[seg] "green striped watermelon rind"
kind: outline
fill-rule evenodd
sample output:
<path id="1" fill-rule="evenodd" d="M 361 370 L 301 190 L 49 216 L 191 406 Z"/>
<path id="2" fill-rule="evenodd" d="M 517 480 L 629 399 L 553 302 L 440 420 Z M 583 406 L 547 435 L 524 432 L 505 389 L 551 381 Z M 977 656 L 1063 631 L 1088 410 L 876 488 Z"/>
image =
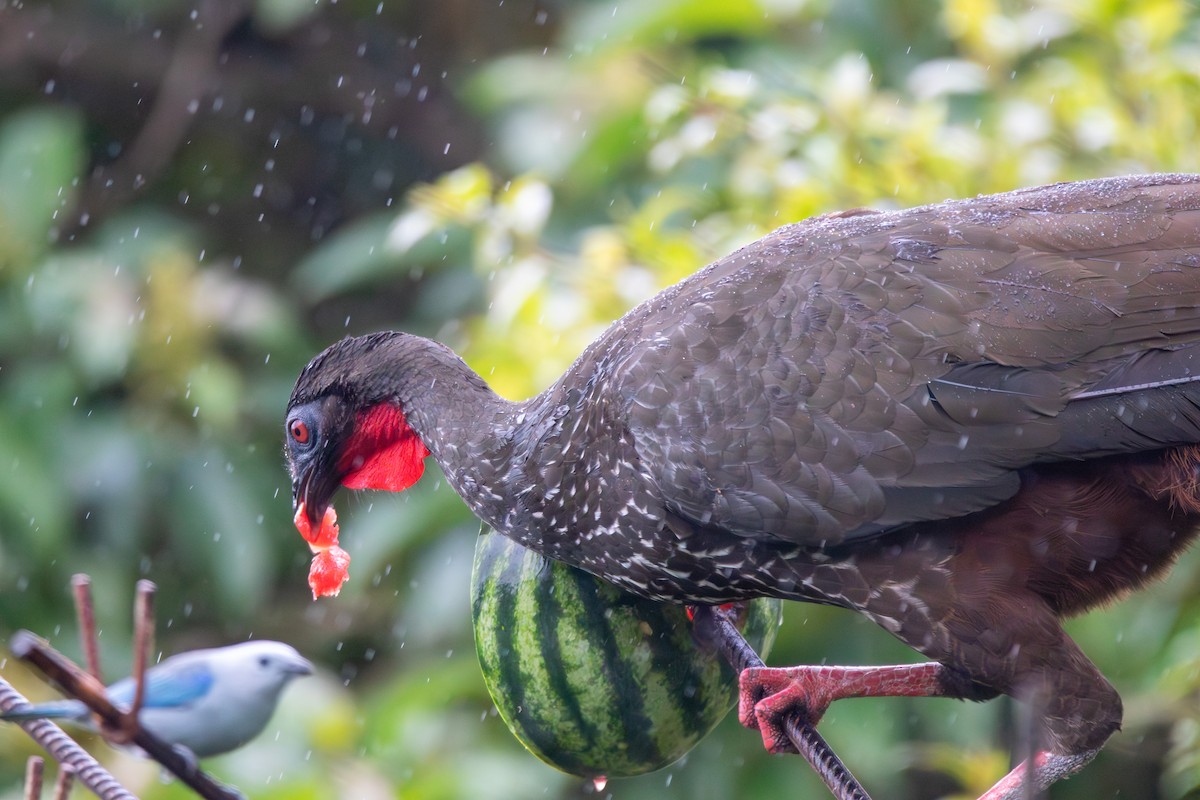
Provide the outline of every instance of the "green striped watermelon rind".
<path id="1" fill-rule="evenodd" d="M 493 702 L 513 734 L 538 758 L 567 773 L 588 777 L 616 777 L 643 774 L 673 764 L 708 734 L 737 702 L 737 678 L 719 655 L 695 644 L 684 607 L 640 598 L 570 566 L 547 559 L 499 534 L 485 529 L 477 542 L 472 582 L 472 610 L 478 659 Z M 765 658 L 781 622 L 782 603 L 771 598 L 749 602 L 742 633 Z"/>

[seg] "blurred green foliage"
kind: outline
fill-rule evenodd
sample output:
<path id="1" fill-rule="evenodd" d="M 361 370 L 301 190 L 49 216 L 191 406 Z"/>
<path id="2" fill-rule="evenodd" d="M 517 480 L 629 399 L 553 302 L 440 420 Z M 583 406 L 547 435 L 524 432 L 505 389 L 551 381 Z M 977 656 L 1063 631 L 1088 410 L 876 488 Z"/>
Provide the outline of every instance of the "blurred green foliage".
<path id="1" fill-rule="evenodd" d="M 25 626 L 78 654 L 68 587 L 70 574 L 86 570 L 96 582 L 104 655 L 112 677 L 129 665 L 129 611 L 136 578 L 158 582 L 159 645 L 167 652 L 254 636 L 287 639 L 324 666 L 324 674 L 294 686 L 268 735 L 210 766 L 255 798 L 570 797 L 592 793 L 591 785 L 554 772 L 523 751 L 494 713 L 475 664 L 466 595 L 476 523 L 434 473 L 403 497 L 365 496 L 341 507 L 353 578 L 339 599 L 312 604 L 304 581 L 308 553 L 290 525 L 289 486 L 280 459 L 281 413 L 298 368 L 342 333 L 394 326 L 438 337 L 455 347 L 506 396 L 523 397 L 547 385 L 606 324 L 658 288 L 780 225 L 817 213 L 860 205 L 897 207 L 1063 179 L 1159 170 L 1200 171 L 1200 10 L 1184 0 L 914 0 L 818 0 L 441 3 L 268 1 L 197 4 L 156 0 L 0 0 L 0 636 Z M 1190 557 L 1165 584 L 1074 624 L 1072 632 L 1126 696 L 1126 727 L 1091 769 L 1053 792 L 1054 797 L 1182 797 L 1200 783 L 1200 562 Z M 975 796 L 1005 769 L 1017 719 L 1009 705 L 875 699 L 834 705 L 822 728 L 871 791 L 885 797 Z M 598 796 L 703 798 L 824 796 L 802 762 L 763 756 L 757 737 L 728 720 L 685 761 L 650 777 L 613 782 Z M 790 605 L 773 662 L 886 663 L 914 656 L 878 629 L 843 612 Z M 179 785 L 159 785 L 154 768 L 96 745 L 103 758 L 146 799 L 188 797 Z M 0 727 L 0 797 L 18 797 L 23 759 L 34 747 L 12 728 Z M 50 693 L 10 659 L 2 674 L 32 696 Z"/>

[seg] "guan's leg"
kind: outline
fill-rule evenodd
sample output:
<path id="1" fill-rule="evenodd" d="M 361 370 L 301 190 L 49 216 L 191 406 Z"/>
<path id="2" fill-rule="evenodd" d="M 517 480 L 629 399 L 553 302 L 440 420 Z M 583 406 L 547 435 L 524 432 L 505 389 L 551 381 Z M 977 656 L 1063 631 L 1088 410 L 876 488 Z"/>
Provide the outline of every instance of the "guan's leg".
<path id="1" fill-rule="evenodd" d="M 743 725 L 761 732 L 766 750 L 775 753 L 796 751 L 785 731 L 786 715 L 799 713 L 807 724 L 816 725 L 832 701 L 851 697 L 926 696 L 962 696 L 954 691 L 955 679 L 942 664 L 935 662 L 917 664 L 873 667 L 800 666 L 783 668 L 755 667 L 745 669 L 740 675 L 739 718 Z"/>
<path id="2" fill-rule="evenodd" d="M 1031 769 L 1023 763 L 985 794 L 983 800 L 1010 800 L 1019 796 L 1026 784 L 1041 789 L 1078 771 L 1093 758 L 1108 738 L 1120 725 L 1122 706 L 1118 694 L 1062 629 L 1054 613 L 1035 597 L 1011 595 L 1003 600 L 993 598 L 993 604 L 1013 603 L 1012 613 L 992 613 L 985 617 L 966 615 L 946 619 L 946 640 L 955 644 L 945 652 L 926 652 L 945 660 L 911 665 L 875 667 L 806 666 L 783 668 L 753 667 L 742 671 L 739 713 L 742 723 L 761 732 L 766 748 L 773 752 L 795 752 L 786 730 L 789 717 L 814 726 L 832 701 L 852 697 L 906 696 L 936 696 L 983 701 L 1002 693 L 1030 702 L 1042 736 Z"/>

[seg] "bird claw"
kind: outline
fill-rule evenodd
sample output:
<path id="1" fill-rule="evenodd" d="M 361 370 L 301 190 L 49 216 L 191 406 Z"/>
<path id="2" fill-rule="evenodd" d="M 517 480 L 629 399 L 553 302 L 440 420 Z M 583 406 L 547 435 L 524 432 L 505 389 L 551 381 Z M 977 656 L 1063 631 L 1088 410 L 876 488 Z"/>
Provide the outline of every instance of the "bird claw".
<path id="1" fill-rule="evenodd" d="M 140 728 L 137 717 L 129 713 L 123 713 L 118 724 L 109 724 L 97 715 L 93 718 L 106 741 L 118 748 L 131 746 Z"/>
<path id="2" fill-rule="evenodd" d="M 175 744 L 171 746 L 175 753 L 185 762 L 186 770 L 189 775 L 193 775 L 197 773 L 199 769 L 199 760 L 193 751 L 184 745 L 180 744 Z"/>
<path id="3" fill-rule="evenodd" d="M 830 701 L 821 691 L 818 683 L 811 680 L 811 672 L 803 667 L 795 669 L 763 667 L 751 667 L 742 671 L 739 680 L 739 720 L 743 726 L 761 733 L 766 751 L 774 754 L 797 753 L 796 748 L 787 732 L 787 721 L 790 718 L 804 725 L 815 726 L 827 709 Z"/>

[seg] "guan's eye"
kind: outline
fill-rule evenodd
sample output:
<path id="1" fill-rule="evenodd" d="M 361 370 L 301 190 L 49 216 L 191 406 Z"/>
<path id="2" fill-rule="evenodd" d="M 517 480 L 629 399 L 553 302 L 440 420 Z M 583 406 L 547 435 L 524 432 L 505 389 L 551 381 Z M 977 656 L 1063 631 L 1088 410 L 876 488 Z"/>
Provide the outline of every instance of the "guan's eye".
<path id="1" fill-rule="evenodd" d="M 302 420 L 298 418 L 289 422 L 288 427 L 288 431 L 293 441 L 301 445 L 305 445 L 309 443 L 311 437 L 309 429 L 306 423 Z"/>

